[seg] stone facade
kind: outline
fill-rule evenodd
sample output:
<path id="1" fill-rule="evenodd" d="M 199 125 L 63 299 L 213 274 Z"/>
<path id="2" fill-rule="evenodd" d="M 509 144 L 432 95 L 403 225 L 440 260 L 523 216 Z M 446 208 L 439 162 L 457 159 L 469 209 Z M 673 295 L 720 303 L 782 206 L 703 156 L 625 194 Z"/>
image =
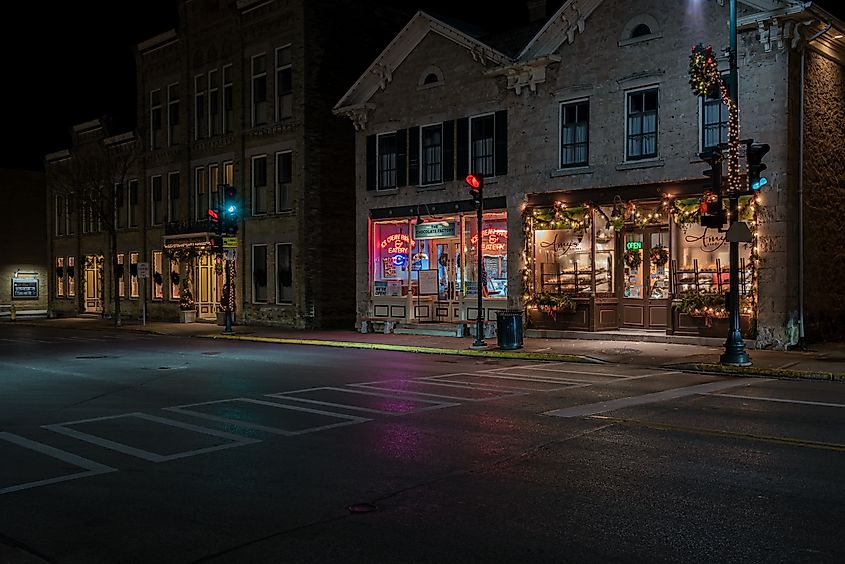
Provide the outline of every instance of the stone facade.
<path id="1" fill-rule="evenodd" d="M 720 47 L 728 45 L 727 7 L 711 1 L 694 6 L 650 0 L 627 1 L 571 0 L 564 4 L 540 32 L 513 52 L 496 51 L 497 38 L 479 40 L 426 15 L 414 19 L 334 108 L 356 124 L 358 256 L 369 256 L 368 231 L 374 209 L 406 208 L 410 217 L 414 207 L 467 199 L 462 170 L 436 188 L 409 186 L 382 192 L 367 190 L 367 145 L 370 135 L 502 110 L 507 110 L 507 174 L 494 177 L 485 185 L 485 197 L 506 197 L 508 217 L 509 308 L 523 306 L 523 210 L 528 200 L 554 194 L 618 194 L 654 192 L 653 197 L 683 187 L 705 186 L 702 175 L 700 99 L 691 93 L 688 70 L 690 46 L 700 42 Z M 779 19 L 740 2 L 738 44 L 740 137 L 772 146 L 765 159 L 768 184 L 761 190 L 758 215 L 759 283 L 756 309 L 758 346 L 784 346 L 787 319 L 799 306 L 799 211 L 796 206 L 804 166 L 804 301 L 809 339 L 823 337 L 822 326 L 842 317 L 839 305 L 831 309 L 821 287 L 821 272 L 845 281 L 840 265 L 832 269 L 825 258 L 841 255 L 841 246 L 831 241 L 839 198 L 845 150 L 841 143 L 843 102 L 842 65 L 845 43 L 827 43 L 826 52 L 806 40 L 830 22 L 829 14 L 813 11 Z M 659 90 L 657 158 L 626 161 L 626 93 L 647 87 Z M 589 164 L 564 170 L 559 166 L 561 103 L 589 99 Z M 356 283 L 359 321 L 367 317 L 372 284 L 368 264 L 359 258 Z M 807 53 L 804 117 L 805 151 L 800 154 L 800 59 Z M 434 69 L 443 76 L 435 85 L 422 85 L 421 79 Z M 831 35 L 842 32 L 842 22 L 835 21 Z M 721 57 L 720 70 L 728 70 L 727 58 Z"/>

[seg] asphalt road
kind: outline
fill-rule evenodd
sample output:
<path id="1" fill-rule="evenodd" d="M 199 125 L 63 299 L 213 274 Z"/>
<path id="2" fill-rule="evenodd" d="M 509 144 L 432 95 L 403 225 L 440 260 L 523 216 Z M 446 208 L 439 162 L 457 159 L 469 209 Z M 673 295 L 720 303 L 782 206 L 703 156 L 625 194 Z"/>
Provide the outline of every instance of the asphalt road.
<path id="1" fill-rule="evenodd" d="M 845 521 L 845 387 L 842 383 L 724 378 L 634 366 L 527 362 L 363 350 L 0 326 L 0 563 L 146 563 L 385 562 L 845 562 L 842 528 Z"/>

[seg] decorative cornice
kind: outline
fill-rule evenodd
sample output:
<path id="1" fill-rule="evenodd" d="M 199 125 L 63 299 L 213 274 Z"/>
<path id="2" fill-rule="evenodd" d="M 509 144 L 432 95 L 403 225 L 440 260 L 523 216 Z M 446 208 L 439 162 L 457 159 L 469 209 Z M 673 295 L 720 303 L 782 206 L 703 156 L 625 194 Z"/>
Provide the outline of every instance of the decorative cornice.
<path id="1" fill-rule="evenodd" d="M 368 117 L 368 112 L 376 107 L 375 105 L 370 103 L 366 103 L 364 104 L 343 107 L 333 110 L 333 114 L 344 116 L 350 119 L 353 123 L 355 131 L 361 131 L 365 129 Z"/>
<path id="2" fill-rule="evenodd" d="M 507 79 L 507 89 L 513 89 L 517 95 L 521 95 L 524 89 L 528 89 L 532 93 L 537 93 L 537 84 L 544 83 L 546 79 L 546 70 L 551 64 L 559 63 L 561 59 L 559 55 L 549 55 L 531 60 L 517 63 L 493 69 L 485 73 L 486 76 L 505 76 Z"/>

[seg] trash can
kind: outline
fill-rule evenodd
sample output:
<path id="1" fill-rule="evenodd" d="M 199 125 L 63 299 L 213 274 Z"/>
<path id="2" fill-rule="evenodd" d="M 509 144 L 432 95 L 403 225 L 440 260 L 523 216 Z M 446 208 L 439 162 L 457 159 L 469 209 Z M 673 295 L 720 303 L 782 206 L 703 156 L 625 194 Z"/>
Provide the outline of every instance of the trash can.
<path id="1" fill-rule="evenodd" d="M 523 319 L 521 310 L 501 310 L 497 312 L 497 336 L 499 348 L 503 350 L 515 350 L 523 347 Z"/>

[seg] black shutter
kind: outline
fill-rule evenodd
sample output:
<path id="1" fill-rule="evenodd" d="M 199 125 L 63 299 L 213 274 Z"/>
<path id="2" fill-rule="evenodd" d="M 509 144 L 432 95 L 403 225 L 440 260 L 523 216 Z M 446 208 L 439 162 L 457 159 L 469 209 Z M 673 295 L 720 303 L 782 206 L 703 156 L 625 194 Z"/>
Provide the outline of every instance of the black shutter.
<path id="1" fill-rule="evenodd" d="M 420 131 L 420 127 L 413 127 L 408 129 L 408 185 L 415 186 L 420 183 L 420 162 L 419 153 Z"/>
<path id="2" fill-rule="evenodd" d="M 457 173 L 458 179 L 469 174 L 469 118 L 461 118 L 457 120 Z"/>
<path id="3" fill-rule="evenodd" d="M 377 156 L 376 135 L 368 135 L 366 139 L 366 190 L 371 191 L 377 189 Z"/>
<path id="4" fill-rule="evenodd" d="M 455 142 L 454 133 L 455 124 L 454 120 L 451 120 L 443 122 L 443 136 L 442 159 L 443 181 L 453 181 L 455 177 L 454 172 L 454 148 Z"/>
<path id="5" fill-rule="evenodd" d="M 507 129 L 507 110 L 503 110 L 495 112 L 495 172 L 496 176 L 502 176 L 507 175 L 508 169 L 507 154 L 508 150 Z"/>
<path id="6" fill-rule="evenodd" d="M 396 132 L 396 145 L 397 187 L 402 187 L 407 184 L 406 179 L 407 177 L 406 172 L 407 160 L 406 156 L 407 146 L 407 129 L 401 129 Z"/>

